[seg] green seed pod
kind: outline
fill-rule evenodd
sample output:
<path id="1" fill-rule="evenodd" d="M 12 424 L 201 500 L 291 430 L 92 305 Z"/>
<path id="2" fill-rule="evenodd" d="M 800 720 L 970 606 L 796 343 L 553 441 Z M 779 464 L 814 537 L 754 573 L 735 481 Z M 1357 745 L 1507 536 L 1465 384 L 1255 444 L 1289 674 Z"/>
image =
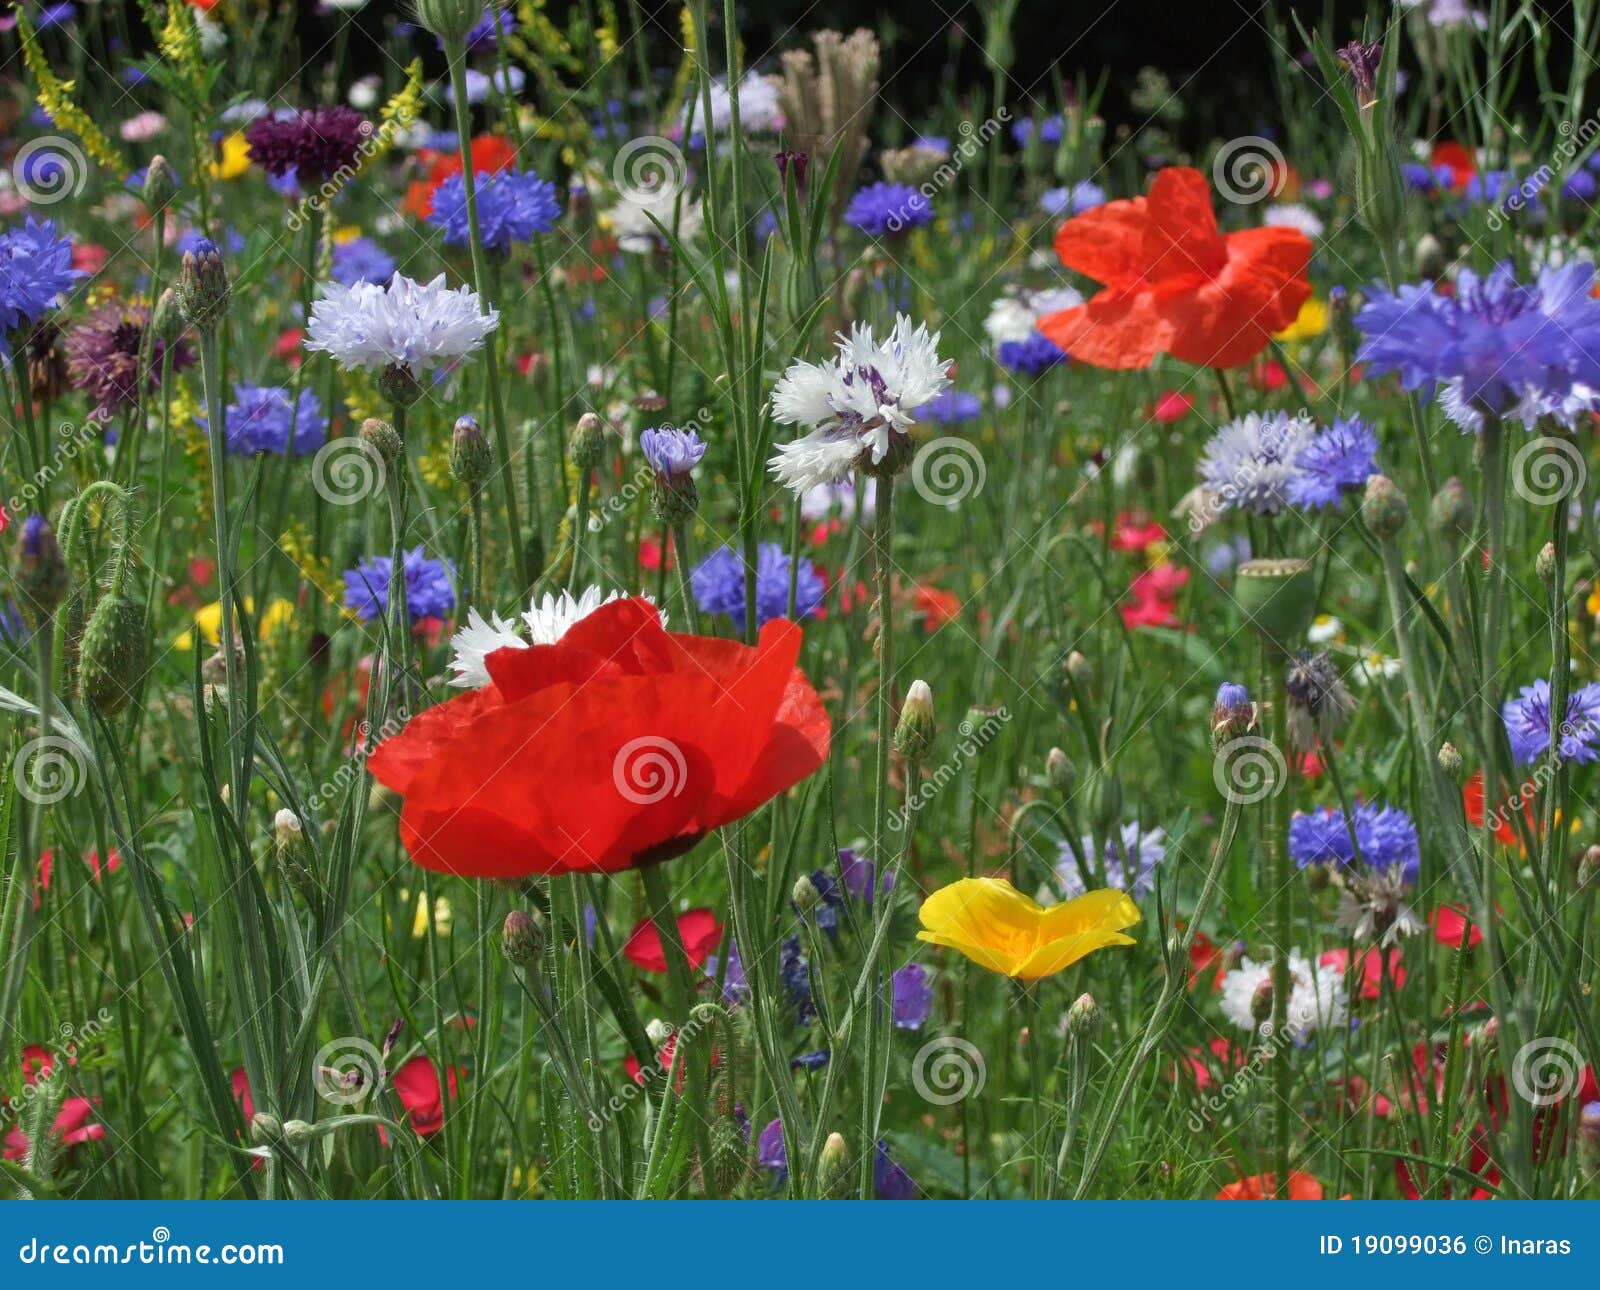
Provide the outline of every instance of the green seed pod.
<path id="1" fill-rule="evenodd" d="M 1396 485 L 1386 476 L 1374 475 L 1368 480 L 1361 510 L 1362 519 L 1380 541 L 1388 541 L 1398 536 L 1409 518 L 1409 508 L 1404 496 Z"/>
<path id="2" fill-rule="evenodd" d="M 424 393 L 415 376 L 407 365 L 400 363 L 389 363 L 380 375 L 377 383 L 380 395 L 394 408 L 405 409 L 417 402 Z"/>
<path id="3" fill-rule="evenodd" d="M 1237 566 L 1234 590 L 1236 601 L 1255 629 L 1281 649 L 1289 649 L 1303 639 L 1315 614 L 1316 586 L 1309 562 L 1302 558 L 1250 559 Z"/>
<path id="4" fill-rule="evenodd" d="M 178 190 L 177 177 L 164 156 L 158 154 L 152 158 L 146 170 L 142 194 L 147 209 L 153 213 L 162 210 L 176 197 Z"/>
<path id="5" fill-rule="evenodd" d="M 79 687 L 82 698 L 104 716 L 115 716 L 123 710 L 139 690 L 148 665 L 149 637 L 142 607 L 131 597 L 118 590 L 112 590 L 102 597 L 89 618 L 83 633 L 79 673 Z"/>

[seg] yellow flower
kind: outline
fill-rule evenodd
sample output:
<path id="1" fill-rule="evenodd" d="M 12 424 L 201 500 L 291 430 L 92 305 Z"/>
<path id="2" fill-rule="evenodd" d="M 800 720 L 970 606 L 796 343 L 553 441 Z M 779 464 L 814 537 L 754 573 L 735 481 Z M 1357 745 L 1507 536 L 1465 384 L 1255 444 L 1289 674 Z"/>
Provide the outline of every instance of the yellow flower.
<path id="1" fill-rule="evenodd" d="M 211 163 L 210 172 L 213 177 L 222 180 L 232 180 L 244 174 L 250 167 L 250 151 L 243 132 L 233 132 L 222 139 L 220 159 Z"/>
<path id="2" fill-rule="evenodd" d="M 1033 980 L 1053 975 L 1100 948 L 1136 943 L 1121 930 L 1139 923 L 1141 915 L 1131 898 L 1121 890 L 1100 889 L 1046 909 L 999 878 L 973 878 L 957 881 L 931 894 L 920 909 L 920 940 L 954 948 L 979 965 L 1014 978 Z"/>
<path id="3" fill-rule="evenodd" d="M 288 600 L 278 597 L 269 602 L 256 627 L 256 635 L 263 641 L 268 640 L 281 629 L 286 627 L 293 619 L 293 606 Z M 220 602 L 213 602 L 195 611 L 194 620 L 206 641 L 213 645 L 219 644 L 222 610 Z M 186 628 L 173 639 L 177 649 L 188 650 L 191 646 L 191 632 Z M 247 597 L 245 603 L 246 613 L 253 613 L 253 601 Z"/>
<path id="4" fill-rule="evenodd" d="M 1311 296 L 1302 305 L 1294 322 L 1283 330 L 1275 334 L 1275 339 L 1284 342 L 1290 342 L 1308 339 L 1321 334 L 1326 330 L 1328 323 L 1328 311 L 1326 302 Z"/>

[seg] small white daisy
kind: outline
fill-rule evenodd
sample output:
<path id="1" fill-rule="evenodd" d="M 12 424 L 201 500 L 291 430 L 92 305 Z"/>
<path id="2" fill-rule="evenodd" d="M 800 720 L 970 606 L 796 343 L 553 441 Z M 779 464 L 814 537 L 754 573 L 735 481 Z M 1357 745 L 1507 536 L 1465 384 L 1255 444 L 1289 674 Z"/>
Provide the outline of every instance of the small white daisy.
<path id="1" fill-rule="evenodd" d="M 1268 226 L 1283 226 L 1297 229 L 1313 242 L 1323 234 L 1325 227 L 1323 220 L 1306 205 L 1298 203 L 1281 203 L 1269 206 L 1264 213 L 1264 223 Z"/>

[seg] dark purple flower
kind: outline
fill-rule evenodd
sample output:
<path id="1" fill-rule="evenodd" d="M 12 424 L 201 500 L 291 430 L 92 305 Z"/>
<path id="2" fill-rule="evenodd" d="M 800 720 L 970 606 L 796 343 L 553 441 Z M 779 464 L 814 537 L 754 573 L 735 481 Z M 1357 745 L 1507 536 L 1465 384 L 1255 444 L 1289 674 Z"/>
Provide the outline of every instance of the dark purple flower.
<path id="1" fill-rule="evenodd" d="M 1382 57 L 1382 46 L 1378 44 L 1368 44 L 1358 41 L 1353 41 L 1337 51 L 1337 56 L 1345 65 L 1359 92 L 1363 106 L 1369 104 L 1374 98 L 1377 77 Z"/>
<path id="2" fill-rule="evenodd" d="M 915 1186 L 907 1172 L 890 1158 L 886 1142 L 879 1140 L 876 1147 L 873 1176 L 874 1191 L 879 1200 L 912 1200 L 915 1193 Z"/>
<path id="3" fill-rule="evenodd" d="M 891 979 L 892 1011 L 895 1027 L 917 1031 L 925 1024 L 931 1015 L 934 1000 L 932 987 L 927 969 L 919 963 L 910 963 L 893 973 Z"/>
<path id="4" fill-rule="evenodd" d="M 104 420 L 122 407 L 137 401 L 140 391 L 139 357 L 150 312 L 144 305 L 113 302 L 96 309 L 67 333 L 65 345 L 71 382 L 95 401 L 95 414 Z M 157 388 L 167 347 L 161 337 L 153 337 L 149 346 L 147 371 L 143 374 L 149 389 Z M 172 345 L 173 371 L 188 367 L 194 360 L 193 349 L 181 338 Z"/>
<path id="5" fill-rule="evenodd" d="M 864 900 L 870 904 L 874 896 L 876 866 L 874 862 L 858 857 L 853 848 L 842 848 L 838 853 L 838 862 L 844 887 L 855 898 Z M 881 889 L 885 894 L 892 889 L 895 876 L 891 873 L 885 873 L 881 883 Z"/>
<path id="6" fill-rule="evenodd" d="M 260 116 L 245 129 L 251 160 L 270 175 L 280 178 L 292 170 L 303 184 L 316 185 L 355 165 L 363 142 L 372 134 L 372 126 L 358 112 L 343 105 L 321 106 L 289 114 Z"/>

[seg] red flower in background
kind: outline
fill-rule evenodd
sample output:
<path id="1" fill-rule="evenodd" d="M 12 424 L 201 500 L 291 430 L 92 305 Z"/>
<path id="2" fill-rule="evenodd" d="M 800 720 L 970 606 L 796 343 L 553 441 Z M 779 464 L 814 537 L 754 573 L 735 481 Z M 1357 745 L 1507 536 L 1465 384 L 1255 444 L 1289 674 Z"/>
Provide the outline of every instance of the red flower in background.
<path id="1" fill-rule="evenodd" d="M 1463 936 L 1467 936 L 1467 948 L 1475 948 L 1483 939 L 1482 929 L 1470 921 L 1465 908 L 1451 905 L 1441 905 L 1434 911 L 1429 920 L 1436 939 L 1443 944 L 1460 950 Z"/>
<path id="2" fill-rule="evenodd" d="M 1171 424 L 1183 419 L 1195 408 L 1196 400 L 1193 395 L 1176 391 L 1167 391 L 1158 398 L 1150 414 L 1151 419 L 1160 424 Z"/>
<path id="3" fill-rule="evenodd" d="M 460 152 L 423 149 L 416 154 L 417 160 L 426 167 L 426 178 L 410 185 L 402 208 L 407 214 L 425 220 L 432 212 L 434 194 L 445 181 L 463 173 Z M 497 135 L 479 135 L 472 140 L 470 150 L 475 174 L 498 172 L 511 167 L 516 159 L 515 148 L 509 140 Z"/>
<path id="4" fill-rule="evenodd" d="M 1120 611 L 1125 626 L 1131 629 L 1142 627 L 1181 627 L 1182 623 L 1176 616 L 1176 593 L 1189 581 L 1189 570 L 1164 562 L 1134 577 L 1129 589 L 1134 603 L 1122 606 Z"/>
<path id="5" fill-rule="evenodd" d="M 1463 804 L 1468 821 L 1474 828 L 1481 829 L 1485 823 L 1485 804 L 1484 773 L 1479 771 L 1473 774 L 1463 789 Z M 1495 839 L 1503 845 L 1519 845 L 1518 833 L 1511 823 L 1510 812 L 1515 807 L 1509 798 L 1496 808 Z M 1535 783 L 1529 781 L 1520 786 L 1517 794 L 1529 829 L 1536 836 L 1541 829 L 1534 808 Z"/>
<path id="6" fill-rule="evenodd" d="M 694 908 L 678 916 L 678 931 L 690 967 L 699 968 L 721 939 L 723 927 L 709 908 Z M 636 923 L 622 950 L 627 959 L 642 970 L 664 974 L 668 967 L 664 946 L 657 925 L 647 918 Z"/>
<path id="7" fill-rule="evenodd" d="M 1320 965 L 1334 968 L 1347 975 L 1360 974 L 1358 994 L 1361 999 L 1371 1001 L 1381 998 L 1384 967 L 1384 959 L 1377 948 L 1372 948 L 1359 955 L 1354 966 L 1350 965 L 1350 952 L 1342 947 L 1324 952 L 1319 959 Z M 1388 956 L 1388 971 L 1394 987 L 1397 991 L 1404 983 L 1406 975 L 1400 964 L 1401 950 L 1397 947 L 1390 950 Z"/>
<path id="8" fill-rule="evenodd" d="M 1435 145 L 1430 156 L 1430 164 L 1434 167 L 1446 167 L 1452 172 L 1452 187 L 1458 190 L 1465 188 L 1476 172 L 1476 160 L 1472 150 L 1459 142 L 1444 140 Z"/>
<path id="9" fill-rule="evenodd" d="M 758 645 L 665 632 L 656 607 L 640 598 L 609 602 L 579 622 L 556 645 L 498 649 L 486 661 L 492 684 L 424 711 L 374 751 L 368 764 L 375 777 L 404 798 L 399 835 L 410 856 L 423 867 L 470 877 L 515 877 L 538 873 L 613 872 L 682 854 L 709 832 L 748 814 L 818 769 L 827 756 L 831 728 L 820 698 L 797 666 L 801 629 L 781 618 L 763 625 Z"/>
<path id="10" fill-rule="evenodd" d="M 75 1097 L 64 1100 L 53 1122 L 53 1131 L 65 1148 L 105 1138 L 105 1125 L 92 1122 L 93 1104 L 89 1098 Z M 22 1070 L 24 1085 L 32 1086 L 42 1079 L 49 1080 L 54 1069 L 55 1053 L 36 1045 L 29 1045 L 22 1051 Z M 19 1125 L 13 1125 L 4 1140 L 3 1158 L 9 1160 L 26 1159 L 31 1141 Z M 0 1106 L 6 1105 L 6 1099 L 0 1094 Z"/>
<path id="11" fill-rule="evenodd" d="M 1216 1200 L 1262 1200 L 1276 1195 L 1277 1187 L 1276 1174 L 1268 1173 L 1243 1178 L 1222 1188 L 1216 1195 Z M 1292 1200 L 1324 1200 L 1324 1188 L 1315 1176 L 1305 1172 L 1291 1170 L 1287 1188 L 1288 1198 Z"/>
<path id="12" fill-rule="evenodd" d="M 436 1133 L 444 1127 L 445 1109 L 438 1072 L 429 1057 L 419 1054 L 394 1072 L 391 1081 L 417 1135 L 423 1137 Z M 450 1067 L 447 1074 L 450 1100 L 456 1099 L 458 1068 Z"/>
<path id="13" fill-rule="evenodd" d="M 1226 368 L 1245 364 L 1264 349 L 1273 333 L 1289 326 L 1312 291 L 1306 274 L 1312 248 L 1304 233 L 1288 227 L 1260 227 L 1219 234 L 1206 180 L 1198 170 L 1176 167 L 1159 171 L 1147 197 L 1109 202 L 1071 218 L 1058 232 L 1054 246 L 1063 264 L 1103 284 L 1103 289 L 1084 304 L 1040 319 L 1038 330 L 1079 361 L 1105 368 L 1146 368 L 1160 352 L 1196 365 Z"/>
<path id="14" fill-rule="evenodd" d="M 931 633 L 958 618 L 961 610 L 961 602 L 955 594 L 933 586 L 918 584 L 913 601 L 915 609 L 923 615 L 923 629 Z"/>

